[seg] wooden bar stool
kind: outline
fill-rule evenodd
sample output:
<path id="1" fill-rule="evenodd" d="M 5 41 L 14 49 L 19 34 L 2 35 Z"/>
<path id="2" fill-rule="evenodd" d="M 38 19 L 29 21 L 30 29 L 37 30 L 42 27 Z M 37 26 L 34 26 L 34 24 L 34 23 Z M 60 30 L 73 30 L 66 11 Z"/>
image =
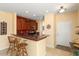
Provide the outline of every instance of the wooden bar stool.
<path id="1" fill-rule="evenodd" d="M 11 55 L 16 55 L 17 49 L 17 45 L 18 45 L 20 41 L 21 40 L 12 36 L 8 36 L 9 43 L 10 43 L 7 53 Z"/>
<path id="2" fill-rule="evenodd" d="M 23 42 L 19 44 L 18 43 L 17 50 L 18 48 L 17 55 L 20 56 L 24 56 L 28 55 L 26 48 L 27 44 Z"/>
<path id="3" fill-rule="evenodd" d="M 9 43 L 10 43 L 7 53 L 11 55 L 13 54 L 14 48 L 15 38 L 11 36 L 8 36 Z"/>

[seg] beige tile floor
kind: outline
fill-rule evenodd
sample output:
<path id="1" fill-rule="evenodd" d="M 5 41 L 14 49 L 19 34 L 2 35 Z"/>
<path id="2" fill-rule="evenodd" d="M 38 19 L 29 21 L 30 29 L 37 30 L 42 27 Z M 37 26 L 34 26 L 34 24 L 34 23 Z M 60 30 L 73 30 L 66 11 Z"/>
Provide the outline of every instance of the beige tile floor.
<path id="1" fill-rule="evenodd" d="M 55 48 L 47 48 L 46 52 L 47 50 L 47 56 L 72 56 L 72 53 L 68 51 L 63 50 Z"/>
<path id="2" fill-rule="evenodd" d="M 46 52 L 47 50 L 47 55 L 45 56 L 72 56 L 72 53 L 70 52 L 59 49 L 55 48 L 47 48 Z M 7 49 L 0 51 L 0 56 L 10 56 L 8 55 L 7 54 Z"/>
<path id="3" fill-rule="evenodd" d="M 7 49 L 3 50 L 0 51 L 0 56 L 8 56 L 7 53 Z"/>

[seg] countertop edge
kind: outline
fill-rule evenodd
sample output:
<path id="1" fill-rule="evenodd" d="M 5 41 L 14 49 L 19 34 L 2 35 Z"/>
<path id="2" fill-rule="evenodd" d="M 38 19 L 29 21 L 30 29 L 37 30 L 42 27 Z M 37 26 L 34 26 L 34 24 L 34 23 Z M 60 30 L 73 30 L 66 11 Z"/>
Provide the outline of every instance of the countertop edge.
<path id="1" fill-rule="evenodd" d="M 34 41 L 39 41 L 48 37 L 50 35 L 43 35 L 43 37 L 36 39 L 32 39 L 28 38 L 25 36 L 18 35 L 12 34 L 14 36 L 26 39 Z"/>

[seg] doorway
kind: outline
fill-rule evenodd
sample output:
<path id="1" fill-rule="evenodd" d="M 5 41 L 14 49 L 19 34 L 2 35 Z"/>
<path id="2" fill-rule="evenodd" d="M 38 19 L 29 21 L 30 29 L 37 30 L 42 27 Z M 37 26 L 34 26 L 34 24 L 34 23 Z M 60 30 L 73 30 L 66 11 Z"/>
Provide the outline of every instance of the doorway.
<path id="1" fill-rule="evenodd" d="M 57 22 L 56 27 L 56 46 L 59 45 L 63 46 L 70 47 L 69 41 L 70 42 L 72 42 L 72 22 L 68 20 L 69 21 L 63 21 Z"/>

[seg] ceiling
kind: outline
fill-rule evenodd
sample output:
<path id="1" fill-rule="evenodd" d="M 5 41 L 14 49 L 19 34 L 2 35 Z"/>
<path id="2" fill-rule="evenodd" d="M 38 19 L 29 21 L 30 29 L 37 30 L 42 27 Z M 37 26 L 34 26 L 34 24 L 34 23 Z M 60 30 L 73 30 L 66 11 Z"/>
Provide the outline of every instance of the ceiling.
<path id="1" fill-rule="evenodd" d="M 66 12 L 73 12 L 78 10 L 79 4 L 77 3 L 64 3 L 66 4 L 62 3 L 0 3 L 0 10 L 3 11 L 12 12 L 16 12 L 17 15 L 30 18 L 35 19 L 42 19 L 45 14 L 50 13 L 57 13 L 59 8 L 61 7 L 59 6 L 64 6 L 65 9 L 66 7 Z"/>

